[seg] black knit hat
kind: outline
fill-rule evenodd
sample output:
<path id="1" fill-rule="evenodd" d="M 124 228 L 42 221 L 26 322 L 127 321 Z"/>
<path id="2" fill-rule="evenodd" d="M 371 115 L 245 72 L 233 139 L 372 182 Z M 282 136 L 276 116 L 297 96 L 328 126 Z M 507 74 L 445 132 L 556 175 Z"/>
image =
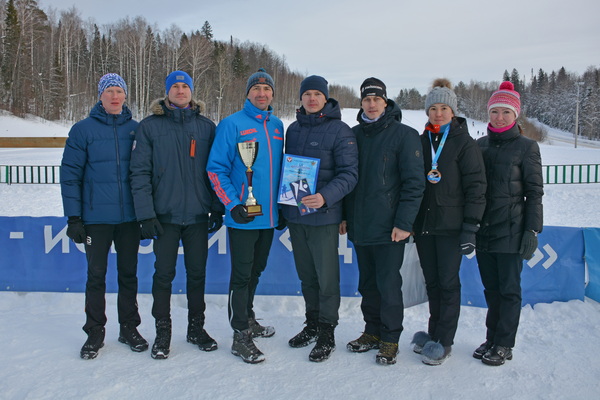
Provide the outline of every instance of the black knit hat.
<path id="1" fill-rule="evenodd" d="M 382 81 L 374 77 L 370 77 L 365 80 L 361 85 L 360 90 L 361 100 L 368 96 L 378 96 L 382 98 L 387 101 L 387 97 L 386 86 Z"/>
<path id="2" fill-rule="evenodd" d="M 328 91 L 328 84 L 327 80 L 320 76 L 313 75 L 306 78 L 301 82 L 299 94 L 301 99 L 304 92 L 308 90 L 317 90 L 324 94 L 326 100 L 329 96 Z"/>

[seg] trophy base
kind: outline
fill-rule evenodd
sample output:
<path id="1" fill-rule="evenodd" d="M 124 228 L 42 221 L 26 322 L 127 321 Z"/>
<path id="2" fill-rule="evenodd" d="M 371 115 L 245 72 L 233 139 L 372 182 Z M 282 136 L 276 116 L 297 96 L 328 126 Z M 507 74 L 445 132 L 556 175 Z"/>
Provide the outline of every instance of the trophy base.
<path id="1" fill-rule="evenodd" d="M 261 216 L 263 215 L 262 210 L 262 206 L 260 205 L 244 205 L 244 207 L 247 212 L 248 216 Z"/>

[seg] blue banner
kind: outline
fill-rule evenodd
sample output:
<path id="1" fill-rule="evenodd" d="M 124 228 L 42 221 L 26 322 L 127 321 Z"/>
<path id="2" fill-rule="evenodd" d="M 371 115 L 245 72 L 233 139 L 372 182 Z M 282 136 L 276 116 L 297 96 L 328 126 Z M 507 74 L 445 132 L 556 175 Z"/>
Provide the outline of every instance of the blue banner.
<path id="1" fill-rule="evenodd" d="M 582 229 L 578 228 L 545 226 L 543 232 L 538 235 L 539 244 L 531 260 L 523 262 L 522 283 L 522 304 L 549 303 L 555 301 L 566 301 L 574 299 L 583 300 L 585 295 L 585 268 L 583 260 L 584 243 Z M 482 307 L 486 307 L 485 298 L 475 255 L 473 253 L 470 258 L 464 257 L 461 266 L 462 304 Z"/>
<path id="2" fill-rule="evenodd" d="M 585 261 L 587 265 L 589 281 L 585 291 L 586 296 L 596 301 L 600 302 L 600 228 L 585 228 L 583 231 L 585 246 Z"/>
<path id="3" fill-rule="evenodd" d="M 86 262 L 83 245 L 73 243 L 66 235 L 66 217 L 0 217 L 0 248 L 2 252 L 0 259 L 0 290 L 14 291 L 85 292 Z M 543 233 L 539 235 L 539 246 L 532 260 L 525 262 L 522 276 L 523 304 L 584 299 L 584 237 L 582 228 L 545 227 Z M 272 295 L 301 295 L 300 282 L 295 271 L 288 229 L 276 232 L 267 267 L 261 278 L 257 293 Z M 228 292 L 230 269 L 226 227 L 209 237 L 209 257 L 207 271 L 206 294 L 224 294 Z M 423 280 L 414 245 L 408 244 L 402 271 L 405 303 L 409 306 L 426 300 Z M 474 255 L 471 259 L 464 257 L 461 269 L 462 293 L 462 304 L 485 307 L 484 293 Z M 357 296 L 358 271 L 355 254 L 351 244 L 345 236 L 340 236 L 339 247 L 341 275 L 341 290 L 343 296 Z M 142 294 L 151 292 L 154 259 L 151 240 L 143 240 L 140 245 L 138 268 L 139 290 Z M 183 263 L 183 251 L 180 247 L 176 278 L 173 283 L 173 293 L 185 293 L 185 269 Z M 111 250 L 107 275 L 107 292 L 117 292 L 116 254 Z M 592 254 L 586 246 L 586 257 L 598 259 L 598 250 Z M 597 289 L 600 272 L 596 269 L 593 275 Z"/>

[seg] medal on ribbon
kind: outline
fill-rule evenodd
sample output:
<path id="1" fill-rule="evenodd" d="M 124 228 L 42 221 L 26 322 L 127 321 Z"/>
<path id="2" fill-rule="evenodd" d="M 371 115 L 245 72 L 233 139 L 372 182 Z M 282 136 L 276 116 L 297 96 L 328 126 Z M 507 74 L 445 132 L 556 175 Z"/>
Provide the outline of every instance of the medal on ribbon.
<path id="1" fill-rule="evenodd" d="M 432 169 L 428 172 L 427 176 L 427 180 L 431 183 L 433 184 L 437 184 L 441 179 L 441 174 L 437 169 L 437 164 L 432 164 Z"/>
<path id="2" fill-rule="evenodd" d="M 439 183 L 442 177 L 441 172 L 437 169 L 438 165 L 437 162 L 440 156 L 449 132 L 450 125 L 449 123 L 445 130 L 441 141 L 438 147 L 437 151 L 434 151 L 433 142 L 431 136 L 431 132 L 429 132 L 429 136 L 431 145 L 432 159 L 432 166 L 431 170 L 427 174 L 427 181 L 433 184 Z"/>

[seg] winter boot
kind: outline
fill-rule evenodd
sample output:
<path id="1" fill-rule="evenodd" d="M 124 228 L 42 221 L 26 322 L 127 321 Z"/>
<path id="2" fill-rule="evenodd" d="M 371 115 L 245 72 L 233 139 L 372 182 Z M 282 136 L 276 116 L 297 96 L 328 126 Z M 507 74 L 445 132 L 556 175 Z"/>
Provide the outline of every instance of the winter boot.
<path id="1" fill-rule="evenodd" d="M 141 352 L 147 350 L 149 345 L 147 341 L 142 337 L 138 331 L 135 323 L 131 322 L 126 322 L 128 323 L 121 324 L 120 329 L 118 340 L 120 342 L 129 345 L 130 349 L 135 352 Z"/>
<path id="2" fill-rule="evenodd" d="M 450 357 L 451 353 L 451 346 L 443 346 L 441 343 L 433 341 L 428 341 L 423 347 L 421 352 L 422 358 L 422 362 L 427 365 L 437 366 L 442 364 L 446 359 Z"/>
<path id="3" fill-rule="evenodd" d="M 482 356 L 482 362 L 487 365 L 495 366 L 499 366 L 504 364 L 506 360 L 512 360 L 513 357 L 511 348 L 500 346 L 495 344 L 491 349 Z"/>
<path id="4" fill-rule="evenodd" d="M 254 317 L 248 319 L 249 329 L 253 338 L 260 337 L 266 337 L 264 338 L 272 337 L 275 333 L 275 328 L 272 326 L 263 326 L 258 323 Z"/>
<path id="5" fill-rule="evenodd" d="M 335 342 L 334 335 L 335 325 L 326 323 L 319 323 L 319 331 L 315 347 L 311 351 L 309 355 L 309 360 L 315 362 L 320 362 L 325 360 L 329 358 L 331 354 L 335 349 Z"/>
<path id="6" fill-rule="evenodd" d="M 487 341 L 483 343 L 473 352 L 473 357 L 477 359 L 482 359 L 483 355 L 487 353 L 493 346 L 493 343 L 489 340 L 485 340 Z"/>
<path id="7" fill-rule="evenodd" d="M 427 342 L 432 340 L 431 336 L 426 332 L 422 331 L 419 331 L 414 334 L 411 344 L 413 344 L 413 351 L 418 354 L 421 354 L 423 347 Z"/>
<path id="8" fill-rule="evenodd" d="M 360 353 L 368 351 L 372 349 L 379 349 L 381 341 L 379 337 L 367 333 L 363 333 L 359 338 L 349 342 L 347 345 L 347 349 L 352 352 Z"/>
<path id="9" fill-rule="evenodd" d="M 319 333 L 319 323 L 315 320 L 307 320 L 306 325 L 301 332 L 296 335 L 288 341 L 290 347 L 297 348 L 304 347 L 316 341 Z"/>
<path id="10" fill-rule="evenodd" d="M 234 332 L 233 342 L 231 350 L 232 354 L 240 357 L 245 363 L 256 364 L 265 361 L 265 355 L 255 346 L 250 329 L 246 329 L 246 330 Z"/>
<path id="11" fill-rule="evenodd" d="M 156 320 L 156 336 L 155 341 L 153 345 L 151 353 L 151 357 L 155 359 L 167 359 L 169 355 L 170 351 L 170 345 L 172 329 L 171 324 L 171 318 L 164 318 L 162 319 Z"/>
<path id="12" fill-rule="evenodd" d="M 104 326 L 96 326 L 87 331 L 88 337 L 86 341 L 81 349 L 80 354 L 81 359 L 93 359 L 97 357 L 99 349 L 104 346 L 105 330 Z"/>
<path id="13" fill-rule="evenodd" d="M 383 365 L 392 365 L 396 363 L 396 359 L 398 352 L 398 343 L 386 342 L 380 342 L 378 354 L 376 356 L 376 363 Z"/>
<path id="14" fill-rule="evenodd" d="M 194 344 L 198 346 L 200 350 L 208 352 L 215 350 L 219 347 L 217 343 L 212 337 L 210 337 L 203 327 L 204 321 L 201 317 L 193 317 L 188 321 L 187 336 L 187 342 Z"/>

